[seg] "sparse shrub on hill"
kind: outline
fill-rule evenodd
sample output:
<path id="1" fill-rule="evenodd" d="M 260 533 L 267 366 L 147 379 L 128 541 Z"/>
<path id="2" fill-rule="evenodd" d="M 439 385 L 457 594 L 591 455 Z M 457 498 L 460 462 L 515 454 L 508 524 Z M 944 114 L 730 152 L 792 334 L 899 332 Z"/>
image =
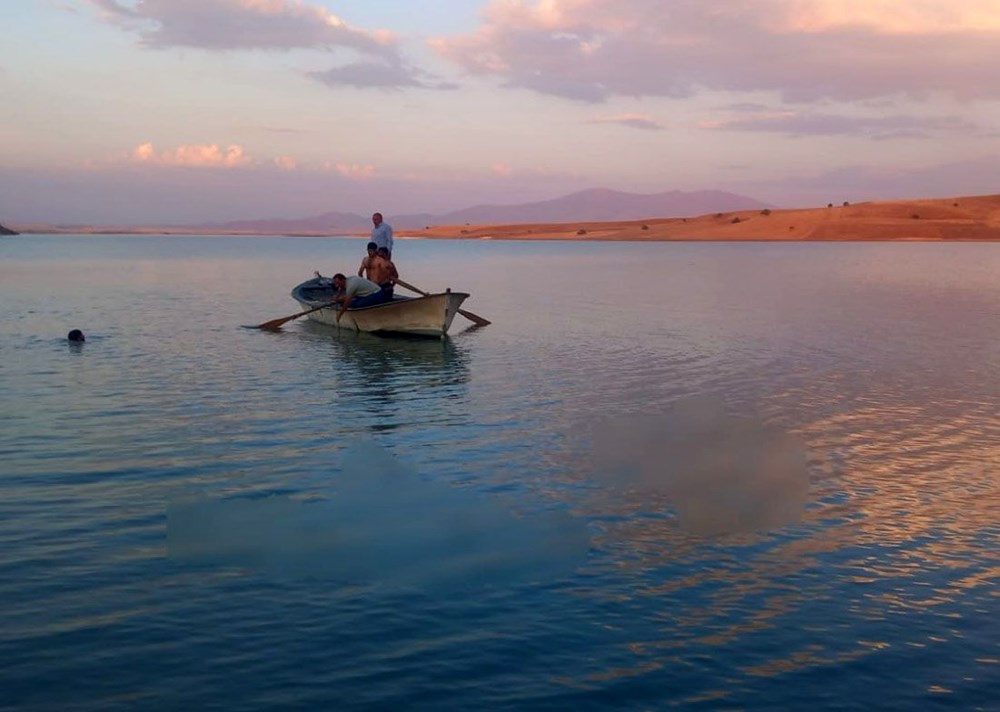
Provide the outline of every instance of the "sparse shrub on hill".
<path id="1" fill-rule="evenodd" d="M 914 212 L 911 216 L 912 219 L 918 219 L 920 218 L 919 214 L 915 213 Z"/>
<path id="2" fill-rule="evenodd" d="M 768 208 L 766 208 L 762 210 L 761 209 L 760 214 L 764 216 L 769 216 L 772 211 Z"/>
<path id="3" fill-rule="evenodd" d="M 735 224 L 741 222 L 741 220 L 739 216 L 734 216 L 731 221 L 731 223 Z"/>
<path id="4" fill-rule="evenodd" d="M 844 207 L 846 207 L 850 205 L 851 204 L 847 201 L 844 201 L 843 204 Z"/>
<path id="5" fill-rule="evenodd" d="M 650 227 L 646 224 L 643 224 L 641 227 L 642 230 L 648 230 L 649 228 Z"/>
<path id="6" fill-rule="evenodd" d="M 830 208 L 834 207 L 833 206 L 833 203 L 831 202 L 832 203 L 828 203 L 827 207 Z"/>
<path id="7" fill-rule="evenodd" d="M 581 228 L 579 229 L 578 229 L 576 234 L 579 235 L 585 235 L 587 231 L 585 229 Z"/>

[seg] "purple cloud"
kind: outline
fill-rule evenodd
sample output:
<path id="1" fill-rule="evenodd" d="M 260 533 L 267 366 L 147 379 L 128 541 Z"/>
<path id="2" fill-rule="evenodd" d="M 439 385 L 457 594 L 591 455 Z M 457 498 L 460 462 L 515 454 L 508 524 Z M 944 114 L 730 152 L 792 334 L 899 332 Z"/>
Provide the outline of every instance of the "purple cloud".
<path id="1" fill-rule="evenodd" d="M 431 89 L 456 89 L 457 85 L 441 81 L 421 70 L 408 67 L 398 62 L 356 62 L 322 71 L 308 72 L 307 76 L 330 86 L 350 86 L 361 88 L 401 89 L 409 87 Z"/>
<path id="2" fill-rule="evenodd" d="M 138 32 L 144 44 L 152 48 L 189 47 L 211 50 L 286 50 L 302 48 L 332 49 L 345 47 L 367 55 L 394 57 L 398 51 L 395 42 L 388 33 L 367 32 L 350 26 L 321 6 L 286 0 L 264 3 L 253 0 L 140 0 L 131 5 L 119 0 L 90 0 L 106 12 L 108 19 Z"/>
<path id="3" fill-rule="evenodd" d="M 390 33 L 382 31 L 365 31 L 350 26 L 321 6 L 290 0 L 140 0 L 132 5 L 120 0 L 90 0 L 104 11 L 111 21 L 138 32 L 144 45 L 152 48 L 191 47 L 210 51 L 319 49 L 324 50 L 347 49 L 367 58 L 323 71 L 308 72 L 307 76 L 330 86 L 376 87 L 398 89 L 411 87 L 431 89 L 455 89 L 457 85 L 439 80 L 429 73 L 406 65 L 400 55 L 397 41 Z"/>
<path id="4" fill-rule="evenodd" d="M 596 117 L 589 120 L 588 123 L 595 124 L 605 124 L 610 123 L 643 130 L 663 130 L 663 125 L 646 116 L 630 114 L 625 114 L 621 115 Z"/>
<path id="5" fill-rule="evenodd" d="M 749 115 L 707 122 L 702 127 L 707 129 L 782 133 L 790 136 L 843 135 L 861 135 L 880 140 L 891 138 L 926 138 L 936 133 L 968 133 L 978 130 L 975 125 L 959 117 L 934 117 L 928 118 L 900 115 L 877 117 L 865 117 L 829 114 L 783 111 L 767 113 L 756 112 Z"/>

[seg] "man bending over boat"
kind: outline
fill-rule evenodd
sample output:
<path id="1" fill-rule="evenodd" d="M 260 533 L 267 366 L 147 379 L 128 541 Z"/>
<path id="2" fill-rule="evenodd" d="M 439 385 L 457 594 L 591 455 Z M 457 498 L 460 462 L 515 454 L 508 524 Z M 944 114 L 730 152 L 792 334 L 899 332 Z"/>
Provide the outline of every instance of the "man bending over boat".
<path id="1" fill-rule="evenodd" d="M 341 273 L 337 273 L 331 278 L 335 294 L 331 304 L 341 304 L 337 317 L 338 322 L 343 314 L 349 307 L 358 308 L 375 305 L 385 301 L 385 294 L 379 285 L 366 278 L 354 275 L 347 277 Z"/>

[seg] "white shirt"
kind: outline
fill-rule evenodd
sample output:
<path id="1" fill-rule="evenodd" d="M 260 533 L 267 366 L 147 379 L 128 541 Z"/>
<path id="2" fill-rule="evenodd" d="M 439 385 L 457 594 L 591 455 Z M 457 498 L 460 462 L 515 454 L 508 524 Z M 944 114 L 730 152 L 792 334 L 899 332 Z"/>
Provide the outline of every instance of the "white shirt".
<path id="1" fill-rule="evenodd" d="M 386 247 L 391 255 L 393 247 L 393 232 L 391 226 L 383 220 L 378 226 L 373 227 L 371 234 L 371 241 L 376 243 L 380 247 Z"/>

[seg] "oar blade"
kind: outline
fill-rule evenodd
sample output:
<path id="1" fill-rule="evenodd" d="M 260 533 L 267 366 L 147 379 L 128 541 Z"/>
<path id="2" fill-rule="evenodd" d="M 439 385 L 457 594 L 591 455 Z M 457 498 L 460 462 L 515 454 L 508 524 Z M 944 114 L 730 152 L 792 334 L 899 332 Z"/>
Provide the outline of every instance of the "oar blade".
<path id="1" fill-rule="evenodd" d="M 327 307 L 333 306 L 332 303 L 327 304 L 322 304 L 289 316 L 274 319 L 250 328 L 254 328 L 264 330 L 278 330 L 281 326 L 289 321 L 296 319 L 300 317 Z"/>
<path id="2" fill-rule="evenodd" d="M 290 317 L 285 317 L 271 320 L 258 325 L 252 328 L 263 330 L 279 330 L 282 325 L 295 318 L 295 316 Z"/>
<path id="3" fill-rule="evenodd" d="M 460 314 L 471 321 L 478 327 L 490 325 L 490 321 L 480 316 L 461 308 L 456 311 Z M 424 296 L 429 296 L 429 293 L 417 287 L 397 278 L 396 283 L 405 288 Z"/>
<path id="4" fill-rule="evenodd" d="M 458 313 L 471 321 L 478 327 L 483 327 L 491 324 L 491 321 L 473 313 L 463 309 L 459 309 Z"/>

